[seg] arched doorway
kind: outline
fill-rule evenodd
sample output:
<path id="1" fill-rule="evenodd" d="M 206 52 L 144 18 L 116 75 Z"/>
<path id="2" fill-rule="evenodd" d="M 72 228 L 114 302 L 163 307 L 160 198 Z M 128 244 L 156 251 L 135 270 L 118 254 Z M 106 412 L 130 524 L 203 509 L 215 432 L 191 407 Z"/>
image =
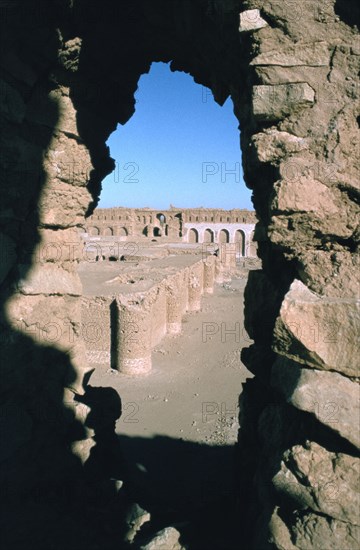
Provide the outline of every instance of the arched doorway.
<path id="1" fill-rule="evenodd" d="M 161 226 L 163 226 L 166 222 L 166 218 L 164 214 L 162 213 L 158 213 L 156 216 L 156 217 L 158 220 Z"/>
<path id="2" fill-rule="evenodd" d="M 157 227 L 156 226 L 153 230 L 153 236 L 156 237 L 161 237 L 162 235 L 162 233 L 161 228 Z"/>
<path id="3" fill-rule="evenodd" d="M 126 239 L 128 235 L 128 231 L 125 227 L 121 227 L 119 230 L 119 240 L 123 240 L 122 241 L 126 240 Z"/>
<path id="4" fill-rule="evenodd" d="M 229 243 L 229 233 L 226 229 L 222 229 L 219 233 L 218 240 L 219 243 Z"/>
<path id="5" fill-rule="evenodd" d="M 238 252 L 239 252 L 241 256 L 245 256 L 245 235 L 243 231 L 241 230 L 237 230 L 235 234 L 235 243 L 237 243 L 237 247 L 236 248 Z"/>
<path id="6" fill-rule="evenodd" d="M 113 236 L 113 229 L 109 227 L 108 227 L 104 229 L 103 234 L 105 236 Z"/>
<path id="7" fill-rule="evenodd" d="M 95 227 L 90 227 L 92 228 L 89 228 L 88 232 L 90 236 L 98 236 L 100 235 L 100 231 L 99 228 Z"/>
<path id="8" fill-rule="evenodd" d="M 204 238 L 203 242 L 206 243 L 213 243 L 214 241 L 214 232 L 210 229 L 206 229 L 204 233 Z"/>
<path id="9" fill-rule="evenodd" d="M 193 228 L 189 230 L 188 242 L 191 243 L 198 243 L 198 231 L 195 229 Z"/>

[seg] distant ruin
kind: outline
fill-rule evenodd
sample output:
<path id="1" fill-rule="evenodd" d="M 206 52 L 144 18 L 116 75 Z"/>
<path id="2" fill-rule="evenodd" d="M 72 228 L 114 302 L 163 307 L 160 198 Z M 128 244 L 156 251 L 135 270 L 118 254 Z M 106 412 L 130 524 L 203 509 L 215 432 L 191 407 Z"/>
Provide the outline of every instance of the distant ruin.
<path id="1" fill-rule="evenodd" d="M 158 239 L 165 242 L 208 243 L 238 243 L 241 256 L 256 256 L 256 244 L 254 240 L 254 232 L 257 219 L 254 211 L 236 209 L 228 210 L 204 208 L 192 209 L 181 209 L 173 207 L 169 210 L 156 210 L 148 208 L 137 209 L 133 208 L 121 208 L 99 208 L 87 219 L 85 227 L 86 237 L 113 237 L 121 241 L 133 241 L 139 239 Z"/>

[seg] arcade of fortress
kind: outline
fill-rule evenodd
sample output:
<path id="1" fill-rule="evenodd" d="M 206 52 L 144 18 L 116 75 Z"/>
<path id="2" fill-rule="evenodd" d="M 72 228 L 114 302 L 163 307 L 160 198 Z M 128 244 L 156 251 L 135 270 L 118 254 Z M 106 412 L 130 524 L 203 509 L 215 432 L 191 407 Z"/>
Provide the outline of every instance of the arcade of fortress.
<path id="1" fill-rule="evenodd" d="M 244 209 L 234 209 L 230 210 L 197 208 L 198 209 L 183 209 L 170 207 L 170 209 L 161 211 L 148 208 L 137 209 L 133 208 L 113 208 L 97 209 L 86 221 L 86 232 L 88 237 L 113 237 L 122 241 L 146 238 L 155 238 L 170 242 L 201 243 L 239 243 L 239 253 L 243 256 L 256 256 L 256 250 L 253 238 L 256 221 L 255 212 Z"/>

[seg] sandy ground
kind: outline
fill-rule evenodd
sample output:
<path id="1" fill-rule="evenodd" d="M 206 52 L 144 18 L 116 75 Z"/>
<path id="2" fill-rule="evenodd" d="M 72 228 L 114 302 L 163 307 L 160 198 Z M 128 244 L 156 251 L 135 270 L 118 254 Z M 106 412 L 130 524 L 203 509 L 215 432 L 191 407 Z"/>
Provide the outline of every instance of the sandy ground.
<path id="1" fill-rule="evenodd" d="M 202 308 L 200 312 L 189 313 L 184 316 L 182 334 L 174 337 L 166 336 L 152 352 L 153 369 L 148 375 L 138 378 L 130 377 L 104 367 L 98 367 L 91 379 L 91 384 L 98 386 L 111 386 L 119 392 L 123 405 L 123 414 L 117 424 L 117 433 L 132 436 L 151 438 L 160 435 L 190 441 L 212 444 L 230 444 L 236 441 L 238 425 L 238 399 L 242 383 L 250 374 L 241 363 L 240 350 L 251 342 L 243 327 L 243 292 L 246 279 L 235 279 L 221 285 L 216 285 L 214 295 L 205 295 L 202 299 Z"/>

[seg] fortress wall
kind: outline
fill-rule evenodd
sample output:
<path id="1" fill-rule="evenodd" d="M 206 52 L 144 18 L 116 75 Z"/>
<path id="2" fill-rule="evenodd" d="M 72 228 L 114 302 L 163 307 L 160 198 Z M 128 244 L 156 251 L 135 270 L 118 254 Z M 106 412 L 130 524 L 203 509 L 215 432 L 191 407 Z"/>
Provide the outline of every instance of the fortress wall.
<path id="1" fill-rule="evenodd" d="M 115 244 L 124 241 L 136 243 L 145 240 L 149 240 L 192 243 L 197 242 L 201 243 L 212 242 L 217 243 L 222 241 L 239 243 L 239 254 L 245 257 L 256 256 L 257 245 L 254 239 L 256 217 L 254 212 L 246 210 L 231 210 L 185 209 L 174 212 L 165 210 L 160 213 L 146 209 L 129 209 L 116 208 L 112 209 L 97 209 L 87 221 L 83 237 L 86 242 L 94 242 L 94 249 L 97 242 L 107 244 L 108 240 L 113 238 Z M 163 216 L 164 224 L 160 224 L 160 216 Z M 126 220 L 126 226 L 122 225 Z"/>
<path id="2" fill-rule="evenodd" d="M 158 345 L 166 334 L 180 334 L 183 315 L 188 311 L 198 311 L 201 307 L 201 297 L 204 291 L 204 270 L 208 264 L 212 273 L 218 260 L 212 255 L 206 260 L 195 260 L 190 267 L 178 268 L 170 274 L 165 273 L 160 281 L 153 284 L 146 290 L 136 290 L 136 276 L 133 289 L 125 293 L 120 292 L 112 296 L 83 296 L 82 301 L 82 332 L 86 346 L 88 363 L 99 364 L 111 366 L 126 374 L 137 375 L 145 374 L 151 370 L 151 349 Z M 205 292 L 213 289 L 213 278 L 207 275 Z M 132 280 L 131 271 L 126 277 Z"/>
<path id="3" fill-rule="evenodd" d="M 229 225 L 231 232 L 235 233 L 236 229 L 243 229 L 247 231 L 255 227 L 256 217 L 253 211 L 233 209 L 229 211 L 218 209 L 213 210 L 205 209 L 186 209 L 157 211 L 146 209 L 136 209 L 111 208 L 107 209 L 97 209 L 87 220 L 85 228 L 86 234 L 90 237 L 100 236 L 105 237 L 115 236 L 117 240 L 129 240 L 149 238 L 164 239 L 187 242 L 186 229 L 193 227 L 198 227 L 202 230 L 209 228 L 216 232 Z M 164 220 L 162 225 L 160 219 Z M 240 225 L 237 228 L 234 224 Z"/>

